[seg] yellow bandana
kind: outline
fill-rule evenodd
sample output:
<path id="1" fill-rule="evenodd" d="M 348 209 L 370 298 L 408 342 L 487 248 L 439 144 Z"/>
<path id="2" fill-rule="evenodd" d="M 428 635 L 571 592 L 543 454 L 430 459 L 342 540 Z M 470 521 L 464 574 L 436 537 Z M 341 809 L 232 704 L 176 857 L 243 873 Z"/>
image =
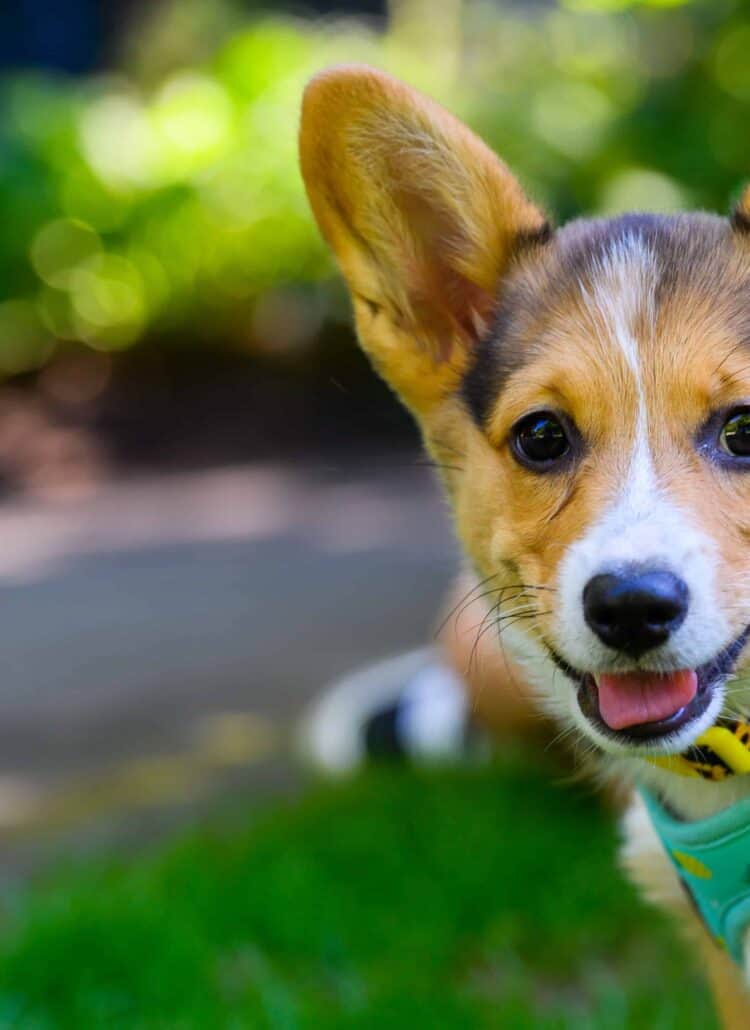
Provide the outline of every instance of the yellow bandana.
<path id="1" fill-rule="evenodd" d="M 696 742 L 681 755 L 660 756 L 648 759 L 651 763 L 670 772 L 689 777 L 698 777 L 713 781 L 720 781 L 732 775 L 750 773 L 750 723 L 742 721 L 734 721 L 712 727 L 699 737 Z"/>

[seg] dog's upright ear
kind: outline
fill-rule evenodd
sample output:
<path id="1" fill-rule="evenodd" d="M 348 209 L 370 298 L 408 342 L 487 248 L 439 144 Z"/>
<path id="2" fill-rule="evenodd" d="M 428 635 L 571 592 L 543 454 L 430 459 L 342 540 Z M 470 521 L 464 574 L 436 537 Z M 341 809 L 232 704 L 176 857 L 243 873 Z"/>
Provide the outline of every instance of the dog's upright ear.
<path id="1" fill-rule="evenodd" d="M 530 202 L 509 170 L 478 138 L 439 105 L 387 75 L 365 66 L 343 66 L 324 71 L 310 82 L 304 96 L 300 136 L 301 166 L 311 205 L 322 232 L 335 253 L 352 294 L 360 340 L 376 366 L 417 415 L 423 415 L 456 386 L 468 362 L 471 349 L 492 315 L 501 279 L 521 242 L 545 238 L 550 231 L 544 214 Z"/>

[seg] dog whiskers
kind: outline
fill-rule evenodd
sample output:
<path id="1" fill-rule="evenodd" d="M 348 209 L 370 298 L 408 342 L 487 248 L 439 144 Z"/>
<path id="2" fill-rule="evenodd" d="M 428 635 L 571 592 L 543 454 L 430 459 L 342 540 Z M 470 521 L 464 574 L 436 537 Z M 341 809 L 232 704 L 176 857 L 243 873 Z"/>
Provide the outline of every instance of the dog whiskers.
<path id="1" fill-rule="evenodd" d="M 411 464 L 412 467 L 429 467 L 437 469 L 461 472 L 465 471 L 463 467 L 458 465 L 450 464 L 429 459 L 423 459 L 419 460 L 415 460 Z"/>
<path id="2" fill-rule="evenodd" d="M 488 576 L 472 587 L 447 614 L 437 628 L 435 632 L 435 637 L 438 637 L 449 621 L 464 603 L 471 604 L 474 599 L 472 596 L 484 586 L 498 577 L 499 573 L 496 572 Z"/>

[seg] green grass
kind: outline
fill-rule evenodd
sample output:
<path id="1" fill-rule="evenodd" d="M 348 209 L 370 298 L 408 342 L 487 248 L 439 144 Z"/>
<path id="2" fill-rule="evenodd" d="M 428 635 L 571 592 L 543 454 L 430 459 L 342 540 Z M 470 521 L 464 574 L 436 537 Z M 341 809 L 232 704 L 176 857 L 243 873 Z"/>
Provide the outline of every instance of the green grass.
<path id="1" fill-rule="evenodd" d="M 715 1026 L 706 994 L 688 958 L 663 920 L 642 905 L 614 868 L 616 836 L 611 817 L 575 789 L 550 786 L 549 775 L 512 764 L 480 772 L 414 774 L 380 771 L 340 787 L 322 789 L 254 815 L 235 813 L 147 856 L 58 873 L 21 896 L 0 940 L 0 1027 L 46 1028 L 323 1028 L 471 1030 L 475 1028 L 629 1028 L 703 1030 Z"/>

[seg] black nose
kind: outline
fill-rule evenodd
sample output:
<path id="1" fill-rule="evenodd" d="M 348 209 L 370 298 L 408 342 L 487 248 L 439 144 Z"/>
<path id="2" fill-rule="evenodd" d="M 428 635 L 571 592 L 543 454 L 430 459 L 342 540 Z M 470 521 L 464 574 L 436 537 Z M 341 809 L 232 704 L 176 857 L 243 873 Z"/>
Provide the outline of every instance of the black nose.
<path id="1" fill-rule="evenodd" d="M 592 578 L 584 588 L 583 597 L 584 615 L 587 623 L 603 643 L 634 658 L 665 642 L 684 620 L 688 609 L 688 590 L 685 582 L 667 570 L 630 569 L 617 573 L 600 574 Z"/>

